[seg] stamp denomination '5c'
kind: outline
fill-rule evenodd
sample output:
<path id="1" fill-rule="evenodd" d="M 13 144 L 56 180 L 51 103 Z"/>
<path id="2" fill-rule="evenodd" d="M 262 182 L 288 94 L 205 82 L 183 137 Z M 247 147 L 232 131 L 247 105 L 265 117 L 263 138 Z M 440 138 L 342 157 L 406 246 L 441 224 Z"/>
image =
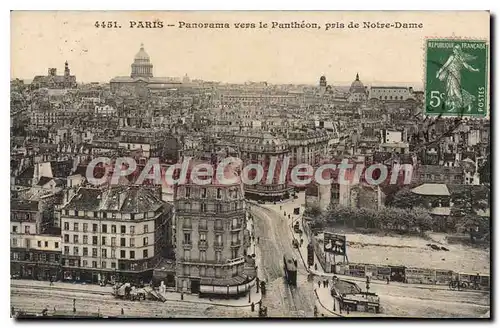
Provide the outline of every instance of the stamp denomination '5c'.
<path id="1" fill-rule="evenodd" d="M 446 39 L 426 40 L 426 69 L 425 102 L 426 114 L 431 115 L 460 116 L 486 116 L 488 111 L 488 46 L 485 41 Z"/>

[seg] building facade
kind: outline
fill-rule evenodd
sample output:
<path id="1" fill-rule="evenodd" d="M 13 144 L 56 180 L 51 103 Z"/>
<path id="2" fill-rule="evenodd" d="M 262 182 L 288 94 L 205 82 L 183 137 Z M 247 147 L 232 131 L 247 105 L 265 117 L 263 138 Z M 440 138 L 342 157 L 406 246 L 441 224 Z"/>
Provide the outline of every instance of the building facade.
<path id="1" fill-rule="evenodd" d="M 142 280 L 146 281 L 152 277 L 153 269 L 171 247 L 171 234 L 173 215 L 172 206 L 161 201 L 161 195 L 157 190 L 143 186 L 129 186 L 104 189 L 79 187 L 70 198 L 69 202 L 60 209 L 62 244 L 62 256 L 63 278 L 69 280 L 96 282 L 124 280 L 129 282 Z"/>
<path id="2" fill-rule="evenodd" d="M 370 88 L 369 99 L 376 99 L 386 101 L 405 101 L 409 99 L 414 100 L 413 89 L 412 87 L 383 86 L 377 87 L 374 86 Z"/>
<path id="3" fill-rule="evenodd" d="M 119 76 L 110 80 L 110 90 L 115 93 L 120 91 L 124 91 L 132 94 L 145 95 L 149 94 L 149 89 L 167 89 L 176 88 L 182 85 L 182 81 L 164 77 L 153 77 L 153 65 L 151 62 L 150 57 L 145 50 L 142 43 L 139 52 L 135 55 L 133 63 L 131 65 L 131 72 L 130 76 Z"/>
<path id="4" fill-rule="evenodd" d="M 177 186 L 175 193 L 176 223 L 176 268 L 177 290 L 199 293 L 201 286 L 228 286 L 241 285 L 249 280 L 250 276 L 245 268 L 246 242 L 245 238 L 246 224 L 246 217 L 244 195 L 241 183 L 219 185 L 215 180 L 209 184 L 203 185 L 188 183 Z"/>
<path id="5" fill-rule="evenodd" d="M 360 80 L 359 75 L 360 74 L 356 74 L 356 79 L 353 81 L 349 90 L 347 101 L 351 103 L 355 102 L 363 102 L 367 100 L 368 96 L 367 88 L 366 88 Z"/>
<path id="6" fill-rule="evenodd" d="M 57 234 L 50 234 L 48 228 L 51 224 L 48 220 L 44 218 L 40 210 L 41 202 L 16 199 L 12 199 L 11 204 L 10 237 L 11 271 L 12 277 L 42 280 L 57 279 L 61 278 L 61 268 L 60 264 L 61 254 L 61 237 Z"/>
<path id="7" fill-rule="evenodd" d="M 59 89 L 65 89 L 76 88 L 77 84 L 75 75 L 71 75 L 69 65 L 66 60 L 65 65 L 64 75 L 57 75 L 57 68 L 49 68 L 47 76 L 35 76 L 31 84 L 31 88 L 36 89 L 40 88 Z"/>
<path id="8" fill-rule="evenodd" d="M 256 200 L 277 201 L 289 198 L 293 189 L 288 183 L 289 177 L 288 172 L 284 172 L 282 177 L 281 172 L 283 165 L 286 165 L 285 158 L 290 156 L 290 150 L 286 141 L 267 132 L 247 132 L 222 137 L 237 145 L 244 167 L 251 165 L 260 165 L 263 169 L 263 174 L 260 178 L 255 170 L 249 170 L 248 175 L 249 181 L 256 181 L 244 184 L 245 197 Z M 274 170 L 270 171 L 270 168 L 274 165 Z M 283 170 L 289 171 L 287 166 Z M 271 162 L 274 157 L 275 163 Z"/>
<path id="9" fill-rule="evenodd" d="M 290 151 L 290 164 L 292 167 L 298 164 L 308 164 L 314 166 L 319 165 L 320 161 L 328 156 L 329 152 L 328 144 L 330 139 L 330 137 L 326 129 L 317 129 L 315 130 L 302 130 L 289 132 L 287 135 L 287 141 Z"/>

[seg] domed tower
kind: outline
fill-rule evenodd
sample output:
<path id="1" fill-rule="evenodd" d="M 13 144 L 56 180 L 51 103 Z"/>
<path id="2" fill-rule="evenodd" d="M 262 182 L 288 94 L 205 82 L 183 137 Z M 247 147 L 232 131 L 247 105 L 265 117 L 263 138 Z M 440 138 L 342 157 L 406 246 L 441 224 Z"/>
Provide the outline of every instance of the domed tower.
<path id="1" fill-rule="evenodd" d="M 359 93 L 364 93 L 365 91 L 364 85 L 363 84 L 360 80 L 359 78 L 359 74 L 357 72 L 356 77 L 356 78 L 351 85 L 349 92 L 352 93 L 358 92 Z"/>
<path id="2" fill-rule="evenodd" d="M 134 63 L 132 63 L 131 68 L 131 78 L 140 77 L 146 77 L 148 78 L 153 77 L 153 66 L 150 62 L 150 56 L 145 52 L 143 43 L 141 46 L 139 52 L 135 55 L 134 59 Z"/>
<path id="3" fill-rule="evenodd" d="M 324 75 L 320 77 L 319 86 L 320 94 L 324 94 L 326 90 L 327 86 L 327 81 L 325 76 Z"/>
<path id="4" fill-rule="evenodd" d="M 70 75 L 70 71 L 68 61 L 66 61 L 65 64 L 64 76 L 69 77 Z"/>
<path id="5" fill-rule="evenodd" d="M 326 88 L 327 84 L 326 78 L 325 76 L 321 76 L 320 78 L 319 85 L 321 87 Z"/>
<path id="6" fill-rule="evenodd" d="M 349 102 L 361 102 L 366 100 L 367 98 L 367 91 L 365 87 L 359 78 L 359 74 L 357 72 L 355 81 L 353 81 L 349 90 L 349 94 L 348 99 Z"/>

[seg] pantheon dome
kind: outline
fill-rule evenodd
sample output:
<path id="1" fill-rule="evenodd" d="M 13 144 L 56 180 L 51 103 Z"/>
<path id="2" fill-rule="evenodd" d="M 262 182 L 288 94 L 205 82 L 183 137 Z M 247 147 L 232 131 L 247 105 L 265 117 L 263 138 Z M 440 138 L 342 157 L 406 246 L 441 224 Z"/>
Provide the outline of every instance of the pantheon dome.
<path id="1" fill-rule="evenodd" d="M 144 77 L 148 78 L 153 77 L 153 65 L 151 64 L 149 55 L 145 52 L 143 43 L 141 44 L 140 51 L 134 56 L 134 61 L 131 66 L 131 78 L 140 77 Z"/>

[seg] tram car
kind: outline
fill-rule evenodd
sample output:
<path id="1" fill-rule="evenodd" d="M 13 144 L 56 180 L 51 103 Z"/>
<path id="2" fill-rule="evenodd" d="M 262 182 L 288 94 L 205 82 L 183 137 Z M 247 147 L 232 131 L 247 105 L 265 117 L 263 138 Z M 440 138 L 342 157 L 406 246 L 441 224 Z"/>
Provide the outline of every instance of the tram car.
<path id="1" fill-rule="evenodd" d="M 283 257 L 284 265 L 284 270 L 285 278 L 289 286 L 290 285 L 295 286 L 297 285 L 296 281 L 297 277 L 297 261 L 290 256 L 286 255 Z"/>

